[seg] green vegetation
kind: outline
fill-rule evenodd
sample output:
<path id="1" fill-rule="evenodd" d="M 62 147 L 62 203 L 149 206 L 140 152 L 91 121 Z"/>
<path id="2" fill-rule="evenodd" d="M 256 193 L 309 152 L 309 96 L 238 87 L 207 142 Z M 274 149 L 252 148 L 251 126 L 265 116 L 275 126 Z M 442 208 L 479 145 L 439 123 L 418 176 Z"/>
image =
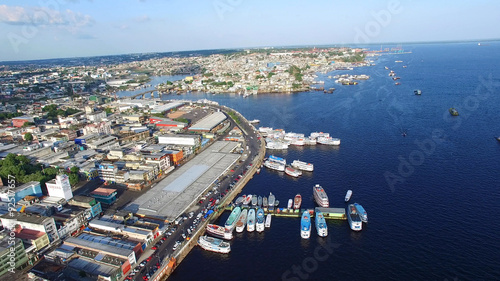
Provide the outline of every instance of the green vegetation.
<path id="1" fill-rule="evenodd" d="M 277 74 L 273 72 L 269 72 L 267 76 L 268 79 L 272 77 L 274 75 L 275 75 Z"/>
<path id="2" fill-rule="evenodd" d="M 292 86 L 293 89 L 299 89 L 302 85 L 301 84 L 293 83 Z"/>
<path id="3" fill-rule="evenodd" d="M 184 118 L 178 118 L 174 119 L 174 121 L 181 122 L 189 124 L 190 123 L 188 119 Z"/>
<path id="4" fill-rule="evenodd" d="M 80 112 L 79 110 L 73 108 L 69 108 L 65 110 L 59 109 L 57 104 L 50 104 L 52 105 L 45 106 L 42 110 L 43 112 L 47 112 L 46 117 L 49 119 L 57 119 L 58 116 L 61 116 L 66 117 L 73 114 Z"/>
<path id="5" fill-rule="evenodd" d="M 0 121 L 8 119 L 11 119 L 16 117 L 23 116 L 23 113 L 19 112 L 13 113 L 7 113 L 3 112 L 1 113 L 0 114 Z"/>
<path id="6" fill-rule="evenodd" d="M 152 113 L 151 116 L 162 118 L 165 118 L 165 115 L 162 113 Z"/>
<path id="7" fill-rule="evenodd" d="M 238 124 L 240 124 L 240 122 L 241 122 L 239 118 L 236 114 L 235 112 L 231 111 L 228 112 L 228 113 L 233 120 Z"/>
<path id="8" fill-rule="evenodd" d="M 351 56 L 342 58 L 342 61 L 345 62 L 363 62 L 366 56 L 364 53 L 357 53 L 353 56 Z"/>
<path id="9" fill-rule="evenodd" d="M 205 77 L 210 77 L 214 75 L 213 73 L 209 72 L 205 73 L 202 75 Z"/>
<path id="10" fill-rule="evenodd" d="M 32 164 L 29 158 L 23 155 L 19 156 L 11 153 L 6 156 L 6 158 L 0 161 L 0 177 L 2 178 L 4 185 L 7 185 L 7 181 L 10 174 L 10 178 L 15 177 L 16 184 L 21 184 L 26 183 L 32 181 L 40 181 L 42 186 L 48 181 L 54 178 L 59 173 L 58 169 L 53 168 L 49 168 L 43 169 L 43 166 L 40 164 Z"/>
<path id="11" fill-rule="evenodd" d="M 113 111 L 110 107 L 106 107 L 105 110 L 106 114 L 109 115 L 113 113 Z"/>
<path id="12" fill-rule="evenodd" d="M 29 142 L 33 141 L 33 136 L 32 134 L 28 132 L 28 134 L 27 132 L 24 136 L 24 139 Z"/>
<path id="13" fill-rule="evenodd" d="M 291 75 L 295 77 L 295 80 L 301 82 L 302 80 L 302 76 L 301 69 L 298 67 L 294 65 L 292 65 L 288 70 L 288 71 Z"/>
<path id="14" fill-rule="evenodd" d="M 258 75 L 254 78 L 259 79 L 265 78 L 265 76 L 263 75 Z"/>

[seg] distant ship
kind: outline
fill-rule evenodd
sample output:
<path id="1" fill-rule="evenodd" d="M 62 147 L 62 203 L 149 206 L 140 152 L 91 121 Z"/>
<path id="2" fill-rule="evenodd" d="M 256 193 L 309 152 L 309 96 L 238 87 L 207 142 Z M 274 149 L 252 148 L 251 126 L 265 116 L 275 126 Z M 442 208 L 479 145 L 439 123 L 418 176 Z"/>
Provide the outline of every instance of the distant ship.
<path id="1" fill-rule="evenodd" d="M 225 224 L 226 231 L 227 231 L 231 232 L 233 229 L 235 225 L 237 220 L 239 217 L 241 213 L 241 208 L 239 207 L 235 207 L 226 221 Z"/>
<path id="2" fill-rule="evenodd" d="M 314 165 L 310 163 L 305 162 L 297 160 L 294 160 L 291 165 L 295 168 L 301 170 L 308 171 L 312 172 L 314 169 Z"/>
<path id="3" fill-rule="evenodd" d="M 310 213 L 307 210 L 303 212 L 301 220 L 301 236 L 303 239 L 307 239 L 310 237 L 311 229 Z"/>
<path id="4" fill-rule="evenodd" d="M 236 232 L 240 233 L 244 230 L 246 225 L 247 219 L 248 210 L 244 208 L 240 215 L 236 223 Z"/>
<path id="5" fill-rule="evenodd" d="M 229 243 L 217 238 L 210 237 L 211 236 L 206 236 L 201 236 L 198 241 L 199 246 L 204 249 L 208 251 L 216 252 L 221 253 L 229 253 L 231 250 L 230 245 Z"/>
<path id="6" fill-rule="evenodd" d="M 232 232 L 230 232 L 226 231 L 225 227 L 224 227 L 217 225 L 212 224 L 208 224 L 206 227 L 206 232 L 218 238 L 229 240 L 230 240 L 234 237 L 233 236 Z"/>
<path id="7" fill-rule="evenodd" d="M 273 161 L 267 160 L 266 160 L 263 165 L 268 168 L 274 170 L 281 171 L 285 171 L 285 165 L 283 164 L 278 163 Z"/>
<path id="8" fill-rule="evenodd" d="M 457 116 L 459 115 L 458 111 L 454 108 L 450 108 L 449 111 L 452 116 Z"/>
<path id="9" fill-rule="evenodd" d="M 264 231 L 265 225 L 265 220 L 264 213 L 263 209 L 259 208 L 257 211 L 256 222 L 256 228 L 257 232 L 261 232 Z"/>
<path id="10" fill-rule="evenodd" d="M 347 210 L 347 216 L 349 224 L 351 229 L 355 231 L 360 231 L 362 228 L 362 222 L 360 217 L 354 204 L 349 204 Z"/>
<path id="11" fill-rule="evenodd" d="M 248 122 L 252 124 L 260 123 L 260 120 L 256 119 L 252 120 Z"/>
<path id="12" fill-rule="evenodd" d="M 322 237 L 326 237 L 328 234 L 328 230 L 325 218 L 324 217 L 322 212 L 318 211 L 316 211 L 315 218 L 315 225 L 317 230 L 318 236 Z"/>
<path id="13" fill-rule="evenodd" d="M 248 211 L 247 224 L 247 231 L 249 232 L 253 232 L 255 229 L 256 220 L 256 216 L 255 209 L 250 209 L 249 213 Z"/>
<path id="14" fill-rule="evenodd" d="M 294 177 L 298 177 L 302 175 L 302 172 L 299 170 L 297 170 L 291 167 L 286 167 L 285 169 L 285 173 L 290 176 Z"/>
<path id="15" fill-rule="evenodd" d="M 272 220 L 271 214 L 267 214 L 265 222 L 265 227 L 268 228 L 271 226 L 271 218 Z"/>
<path id="16" fill-rule="evenodd" d="M 421 93 L 421 90 L 417 89 L 418 90 L 414 90 L 414 94 L 417 95 L 421 95 L 422 91 Z"/>
<path id="17" fill-rule="evenodd" d="M 355 206 L 357 210 L 361 220 L 366 223 L 368 222 L 367 213 L 363 207 L 359 204 L 358 203 L 354 203 L 354 207 Z"/>
<path id="18" fill-rule="evenodd" d="M 348 202 L 350 199 L 352 195 L 352 190 L 348 190 L 345 197 L 345 202 Z"/>
<path id="19" fill-rule="evenodd" d="M 329 202 L 328 197 L 324 189 L 318 184 L 316 184 L 313 188 L 313 192 L 314 198 L 317 204 L 321 207 L 329 207 Z"/>
<path id="20" fill-rule="evenodd" d="M 300 194 L 297 194 L 294 198 L 294 209 L 300 209 L 301 204 L 302 202 L 302 198 Z"/>

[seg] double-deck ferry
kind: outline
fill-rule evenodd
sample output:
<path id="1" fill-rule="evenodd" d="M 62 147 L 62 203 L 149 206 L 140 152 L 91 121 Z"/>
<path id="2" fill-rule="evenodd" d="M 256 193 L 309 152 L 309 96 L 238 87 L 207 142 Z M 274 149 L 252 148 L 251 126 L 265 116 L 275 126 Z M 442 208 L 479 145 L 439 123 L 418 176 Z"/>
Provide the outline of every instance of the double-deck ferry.
<path id="1" fill-rule="evenodd" d="M 326 237 L 328 234 L 328 230 L 325 218 L 324 217 L 322 212 L 318 211 L 316 211 L 315 218 L 315 224 L 317 231 L 318 235 L 322 237 Z"/>
<path id="2" fill-rule="evenodd" d="M 208 251 L 216 252 L 221 253 L 229 253 L 231 250 L 230 245 L 229 243 L 217 238 L 210 237 L 211 236 L 206 236 L 201 236 L 198 241 L 199 246 L 204 249 Z"/>
<path id="3" fill-rule="evenodd" d="M 256 216 L 255 209 L 250 209 L 248 213 L 247 222 L 247 231 L 249 232 L 253 232 L 255 230 Z"/>
<path id="4" fill-rule="evenodd" d="M 312 172 L 314 169 L 314 165 L 310 163 L 305 162 L 298 160 L 294 160 L 291 165 L 295 168 L 300 170 L 307 171 L 308 171 Z"/>
<path id="5" fill-rule="evenodd" d="M 307 210 L 303 212 L 301 220 L 301 236 L 303 239 L 307 239 L 310 237 L 311 229 L 310 213 Z"/>
<path id="6" fill-rule="evenodd" d="M 241 208 L 239 207 L 235 207 L 228 218 L 225 223 L 225 229 L 230 232 L 232 231 L 241 213 Z"/>
<path id="7" fill-rule="evenodd" d="M 321 207 L 329 207 L 329 202 L 328 197 L 324 189 L 318 184 L 316 184 L 313 188 L 313 192 L 314 198 L 317 204 Z"/>
<path id="8" fill-rule="evenodd" d="M 229 240 L 230 240 L 234 237 L 233 236 L 232 232 L 230 232 L 226 231 L 225 227 L 224 227 L 217 225 L 212 224 L 208 224 L 206 227 L 206 232 L 218 238 Z"/>
<path id="9" fill-rule="evenodd" d="M 361 231 L 362 229 L 362 222 L 357 210 L 357 209 L 354 204 L 349 204 L 347 210 L 347 216 L 349 224 L 351 229 L 355 231 Z"/>
<path id="10" fill-rule="evenodd" d="M 236 225 L 236 232 L 241 233 L 245 228 L 247 222 L 247 218 L 248 210 L 244 208 L 240 215 L 237 221 L 235 227 Z"/>
<path id="11" fill-rule="evenodd" d="M 257 211 L 256 220 L 256 230 L 257 232 L 261 232 L 264 231 L 265 225 L 265 220 L 264 213 L 263 209 L 259 208 Z"/>

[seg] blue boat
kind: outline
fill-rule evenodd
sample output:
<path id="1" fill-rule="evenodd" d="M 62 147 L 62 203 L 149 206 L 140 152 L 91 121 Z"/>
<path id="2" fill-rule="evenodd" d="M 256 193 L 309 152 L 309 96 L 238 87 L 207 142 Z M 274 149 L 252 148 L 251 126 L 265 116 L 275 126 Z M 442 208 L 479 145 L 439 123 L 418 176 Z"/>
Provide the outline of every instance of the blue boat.
<path id="1" fill-rule="evenodd" d="M 268 159 L 268 160 L 279 163 L 285 165 L 286 165 L 286 160 L 283 158 L 278 157 L 273 155 L 270 155 Z"/>
<path id="2" fill-rule="evenodd" d="M 310 237 L 311 229 L 311 222 L 309 210 L 308 212 L 307 210 L 303 212 L 301 220 L 301 236 L 303 239 L 307 239 Z"/>
<path id="3" fill-rule="evenodd" d="M 259 208 L 257 211 L 256 224 L 256 228 L 257 232 L 261 232 L 264 231 L 265 227 L 265 221 L 264 212 L 262 208 Z"/>
<path id="4" fill-rule="evenodd" d="M 326 237 L 328 234 L 328 230 L 327 226 L 326 221 L 322 213 L 322 212 L 316 210 L 315 219 L 315 224 L 317 231 L 318 235 L 322 237 Z"/>

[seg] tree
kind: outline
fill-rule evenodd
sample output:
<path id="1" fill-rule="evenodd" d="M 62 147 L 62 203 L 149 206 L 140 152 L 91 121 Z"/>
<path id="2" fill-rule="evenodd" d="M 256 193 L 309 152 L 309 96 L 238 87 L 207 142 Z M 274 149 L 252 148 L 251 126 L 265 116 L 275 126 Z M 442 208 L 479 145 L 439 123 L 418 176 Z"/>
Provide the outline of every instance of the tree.
<path id="1" fill-rule="evenodd" d="M 24 139 L 29 142 L 33 141 L 33 136 L 32 134 L 28 132 L 28 134 L 27 132 L 24 136 Z"/>
<path id="2" fill-rule="evenodd" d="M 70 172 L 74 174 L 78 174 L 80 169 L 78 168 L 80 167 L 74 166 L 70 168 Z"/>
<path id="3" fill-rule="evenodd" d="M 72 172 L 69 176 L 70 185 L 72 186 L 76 185 L 79 181 L 79 177 L 78 174 L 74 174 Z"/>

